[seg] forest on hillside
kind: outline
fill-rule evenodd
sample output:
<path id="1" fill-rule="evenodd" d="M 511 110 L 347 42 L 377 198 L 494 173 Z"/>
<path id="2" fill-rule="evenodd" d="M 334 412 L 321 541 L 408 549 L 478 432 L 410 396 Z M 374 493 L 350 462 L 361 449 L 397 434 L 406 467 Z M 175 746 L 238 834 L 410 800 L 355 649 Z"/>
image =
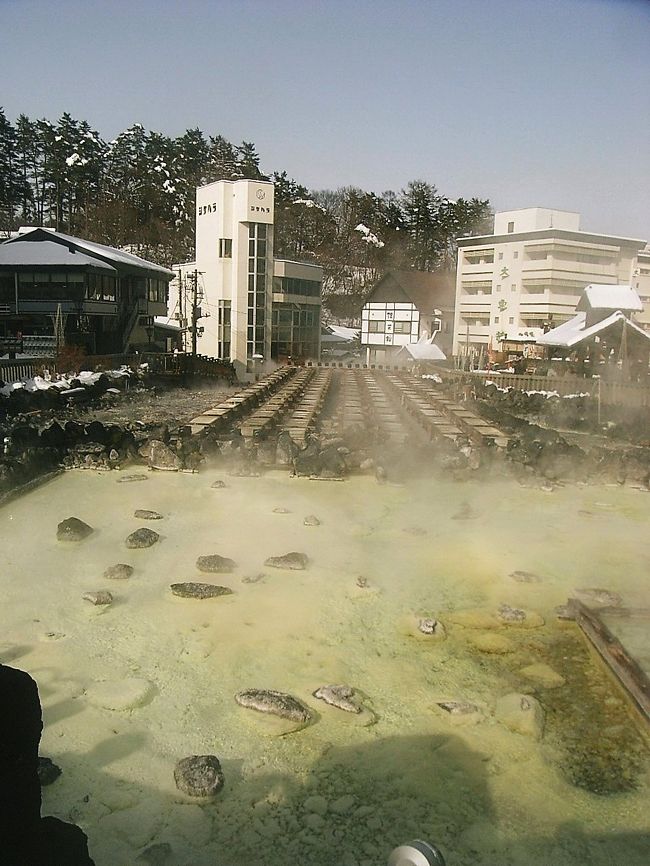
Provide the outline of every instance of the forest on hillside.
<path id="1" fill-rule="evenodd" d="M 377 194 L 350 185 L 334 190 L 310 190 L 280 169 L 263 172 L 254 142 L 232 143 L 220 135 L 205 135 L 198 127 L 173 138 L 135 124 L 107 142 L 87 123 L 66 113 L 55 123 L 45 119 L 33 120 L 22 114 L 12 123 L 0 107 L 0 237 L 22 225 L 45 226 L 117 247 L 123 247 L 167 266 L 193 258 L 195 186 L 222 179 L 267 179 L 275 182 L 275 256 L 316 262 L 325 268 L 325 304 L 335 317 L 356 316 L 369 289 L 386 270 L 401 268 L 425 270 L 452 269 L 455 265 L 456 237 L 491 231 L 490 201 L 475 198 L 450 200 L 425 180 L 411 180 L 402 191 Z"/>

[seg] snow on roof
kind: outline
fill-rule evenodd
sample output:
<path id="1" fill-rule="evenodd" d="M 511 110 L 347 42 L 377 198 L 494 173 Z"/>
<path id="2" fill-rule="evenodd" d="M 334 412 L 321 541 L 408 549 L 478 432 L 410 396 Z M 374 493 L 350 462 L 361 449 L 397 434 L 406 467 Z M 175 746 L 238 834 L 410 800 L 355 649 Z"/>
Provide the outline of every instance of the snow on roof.
<path id="1" fill-rule="evenodd" d="M 439 347 L 435 344 L 427 341 L 408 344 L 402 347 L 397 354 L 407 353 L 413 360 L 433 360 L 437 361 L 446 360 L 446 356 Z"/>
<path id="2" fill-rule="evenodd" d="M 159 327 L 169 329 L 175 331 L 180 331 L 180 325 L 178 321 L 164 316 L 154 316 L 154 324 Z"/>
<path id="3" fill-rule="evenodd" d="M 532 327 L 528 328 L 520 329 L 515 328 L 506 330 L 506 335 L 503 341 L 516 342 L 538 342 L 540 337 L 543 333 L 543 329 L 538 327 Z"/>
<path id="4" fill-rule="evenodd" d="M 589 310 L 604 310 L 609 309 L 614 310 L 641 311 L 643 306 L 638 294 L 630 285 L 594 284 L 590 284 L 585 289 L 576 307 L 576 311 Z"/>
<path id="5" fill-rule="evenodd" d="M 359 340 L 360 336 L 360 329 L 336 325 L 328 325 L 327 330 L 342 341 L 352 341 Z"/>
<path id="6" fill-rule="evenodd" d="M 173 276 L 173 272 L 164 267 L 135 255 L 106 245 L 67 235 L 63 233 L 50 230 L 46 230 L 54 238 L 58 238 L 65 242 L 71 243 L 92 255 L 95 254 L 106 258 L 118 264 L 131 266 L 159 272 L 169 276 Z M 41 232 L 45 230 L 37 227 L 21 233 L 20 238 L 26 240 L 34 232 Z M 6 245 L 15 244 L 16 240 L 6 241 Z M 35 243 L 38 239 L 34 239 L 28 243 Z M 47 241 L 49 243 L 56 243 L 56 241 Z M 46 241 L 38 241 L 40 243 L 45 243 Z"/>
<path id="7" fill-rule="evenodd" d="M 609 316 L 589 327 L 585 327 L 586 319 L 586 312 L 579 312 L 573 318 L 538 338 L 537 343 L 541 345 L 555 346 L 569 348 L 574 346 L 585 340 L 597 335 L 623 319 L 628 326 L 650 341 L 650 335 L 631 321 L 619 309 Z"/>
<path id="8" fill-rule="evenodd" d="M 79 267 L 100 269 L 114 274 L 116 269 L 109 264 L 90 256 L 70 250 L 67 246 L 53 241 L 47 241 L 35 242 L 19 240 L 14 240 L 0 244 L 0 266 L 34 266 Z"/>

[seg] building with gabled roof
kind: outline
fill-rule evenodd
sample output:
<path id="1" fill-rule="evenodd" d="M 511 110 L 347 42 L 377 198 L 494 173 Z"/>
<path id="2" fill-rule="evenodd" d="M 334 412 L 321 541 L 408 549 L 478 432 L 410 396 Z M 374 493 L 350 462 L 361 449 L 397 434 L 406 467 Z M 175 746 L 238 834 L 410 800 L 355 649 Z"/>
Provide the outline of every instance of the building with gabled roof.
<path id="1" fill-rule="evenodd" d="M 450 354 L 453 321 L 454 299 L 454 276 L 446 272 L 435 273 L 412 270 L 393 270 L 384 275 L 373 288 L 363 307 L 361 329 L 361 345 L 366 351 L 366 362 L 370 364 L 390 363 L 401 347 L 418 343 L 423 337 L 430 338 L 435 336 L 435 341 L 444 355 Z"/>
<path id="2" fill-rule="evenodd" d="M 23 337 L 51 337 L 54 346 L 56 320 L 66 343 L 83 346 L 89 353 L 121 354 L 134 345 L 146 346 L 153 334 L 154 317 L 166 314 L 168 285 L 174 274 L 168 269 L 128 252 L 44 228 L 23 228 L 16 235 L 0 244 L 0 339 L 19 340 Z"/>

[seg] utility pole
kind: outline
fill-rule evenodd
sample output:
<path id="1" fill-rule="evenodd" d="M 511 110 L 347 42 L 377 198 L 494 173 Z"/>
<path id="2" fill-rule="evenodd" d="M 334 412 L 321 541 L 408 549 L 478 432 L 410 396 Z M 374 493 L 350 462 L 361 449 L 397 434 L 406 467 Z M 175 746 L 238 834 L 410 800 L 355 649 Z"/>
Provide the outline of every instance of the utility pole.
<path id="1" fill-rule="evenodd" d="M 195 268 L 191 275 L 192 289 L 192 314 L 191 318 L 192 348 L 192 367 L 194 370 L 197 351 L 197 324 L 200 312 L 198 305 L 198 272 Z"/>

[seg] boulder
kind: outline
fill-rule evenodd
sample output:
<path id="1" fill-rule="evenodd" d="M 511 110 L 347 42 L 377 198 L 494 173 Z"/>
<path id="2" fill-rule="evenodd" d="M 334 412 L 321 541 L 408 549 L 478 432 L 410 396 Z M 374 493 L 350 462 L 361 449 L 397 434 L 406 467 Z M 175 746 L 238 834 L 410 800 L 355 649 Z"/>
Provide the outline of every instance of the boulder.
<path id="1" fill-rule="evenodd" d="M 321 521 L 314 515 L 309 515 L 304 518 L 303 524 L 306 526 L 317 526 L 321 525 Z"/>
<path id="2" fill-rule="evenodd" d="M 119 580 L 131 578 L 134 570 L 131 565 L 123 563 L 119 563 L 108 567 L 104 572 L 102 576 L 106 579 L 112 579 Z"/>
<path id="3" fill-rule="evenodd" d="M 157 440 L 150 440 L 148 443 L 148 463 L 150 467 L 157 470 L 178 471 L 181 467 L 181 459 L 178 454 L 161 441 Z"/>
<path id="4" fill-rule="evenodd" d="M 57 765 L 49 758 L 39 756 L 37 769 L 39 781 L 42 788 L 43 787 L 52 784 L 62 773 L 61 768 Z"/>
<path id="5" fill-rule="evenodd" d="M 260 712 L 273 714 L 289 720 L 303 723 L 311 720 L 312 716 L 311 711 L 291 695 L 278 691 L 262 689 L 248 689 L 235 694 L 235 701 L 241 706 L 256 710 Z"/>
<path id="6" fill-rule="evenodd" d="M 532 696 L 524 694 L 512 693 L 499 698 L 496 703 L 495 712 L 496 718 L 509 729 L 514 732 L 529 736 L 537 740 L 541 739 L 544 726 L 544 712 L 539 702 Z"/>
<path id="7" fill-rule="evenodd" d="M 204 755 L 200 756 L 192 755 L 178 761 L 174 769 L 174 778 L 177 788 L 187 795 L 194 797 L 211 797 L 224 787 L 224 775 L 219 760 L 213 755 Z"/>
<path id="8" fill-rule="evenodd" d="M 424 619 L 420 619 L 418 625 L 418 630 L 423 634 L 441 638 L 446 637 L 446 630 L 441 622 L 434 618 L 426 618 Z"/>
<path id="9" fill-rule="evenodd" d="M 197 582 L 187 582 L 183 583 L 176 583 L 171 585 L 172 594 L 179 597 L 186 598 L 207 599 L 232 594 L 232 590 L 226 587 L 217 585 Z"/>
<path id="10" fill-rule="evenodd" d="M 313 692 L 314 697 L 321 700 L 330 705 L 351 713 L 360 713 L 362 709 L 357 703 L 352 700 L 354 693 L 354 689 L 348 685 L 343 684 L 339 685 L 325 685 Z"/>
<path id="11" fill-rule="evenodd" d="M 308 562 L 308 558 L 304 553 L 296 552 L 290 552 L 284 555 L 270 557 L 263 563 L 267 566 L 280 569 L 297 570 L 304 570 L 307 566 Z"/>
<path id="12" fill-rule="evenodd" d="M 83 599 L 88 601 L 96 606 L 103 606 L 110 605 L 113 600 L 112 594 L 106 590 L 102 590 L 98 591 L 94 591 L 83 593 Z"/>
<path id="13" fill-rule="evenodd" d="M 57 540 L 64 541 L 80 541 L 86 538 L 94 531 L 92 527 L 87 524 L 83 521 L 75 517 L 70 517 L 59 523 L 57 527 Z"/>
<path id="14" fill-rule="evenodd" d="M 118 483 L 130 483 L 148 480 L 148 476 L 144 474 L 140 473 L 135 473 L 122 476 L 116 479 Z"/>
<path id="15" fill-rule="evenodd" d="M 198 557 L 196 564 L 197 570 L 207 573 L 231 573 L 237 565 L 232 559 L 215 554 Z"/>
<path id="16" fill-rule="evenodd" d="M 211 486 L 212 489 L 223 489 L 227 487 L 226 483 L 223 480 L 219 479 L 215 481 L 214 481 Z"/>
<path id="17" fill-rule="evenodd" d="M 126 538 L 125 543 L 126 547 L 131 549 L 148 548 L 158 542 L 160 537 L 158 533 L 148 528 L 140 528 L 132 533 Z"/>
<path id="18" fill-rule="evenodd" d="M 163 515 L 155 511 L 143 509 L 136 509 L 133 517 L 146 520 L 157 520 L 162 519 Z"/>

